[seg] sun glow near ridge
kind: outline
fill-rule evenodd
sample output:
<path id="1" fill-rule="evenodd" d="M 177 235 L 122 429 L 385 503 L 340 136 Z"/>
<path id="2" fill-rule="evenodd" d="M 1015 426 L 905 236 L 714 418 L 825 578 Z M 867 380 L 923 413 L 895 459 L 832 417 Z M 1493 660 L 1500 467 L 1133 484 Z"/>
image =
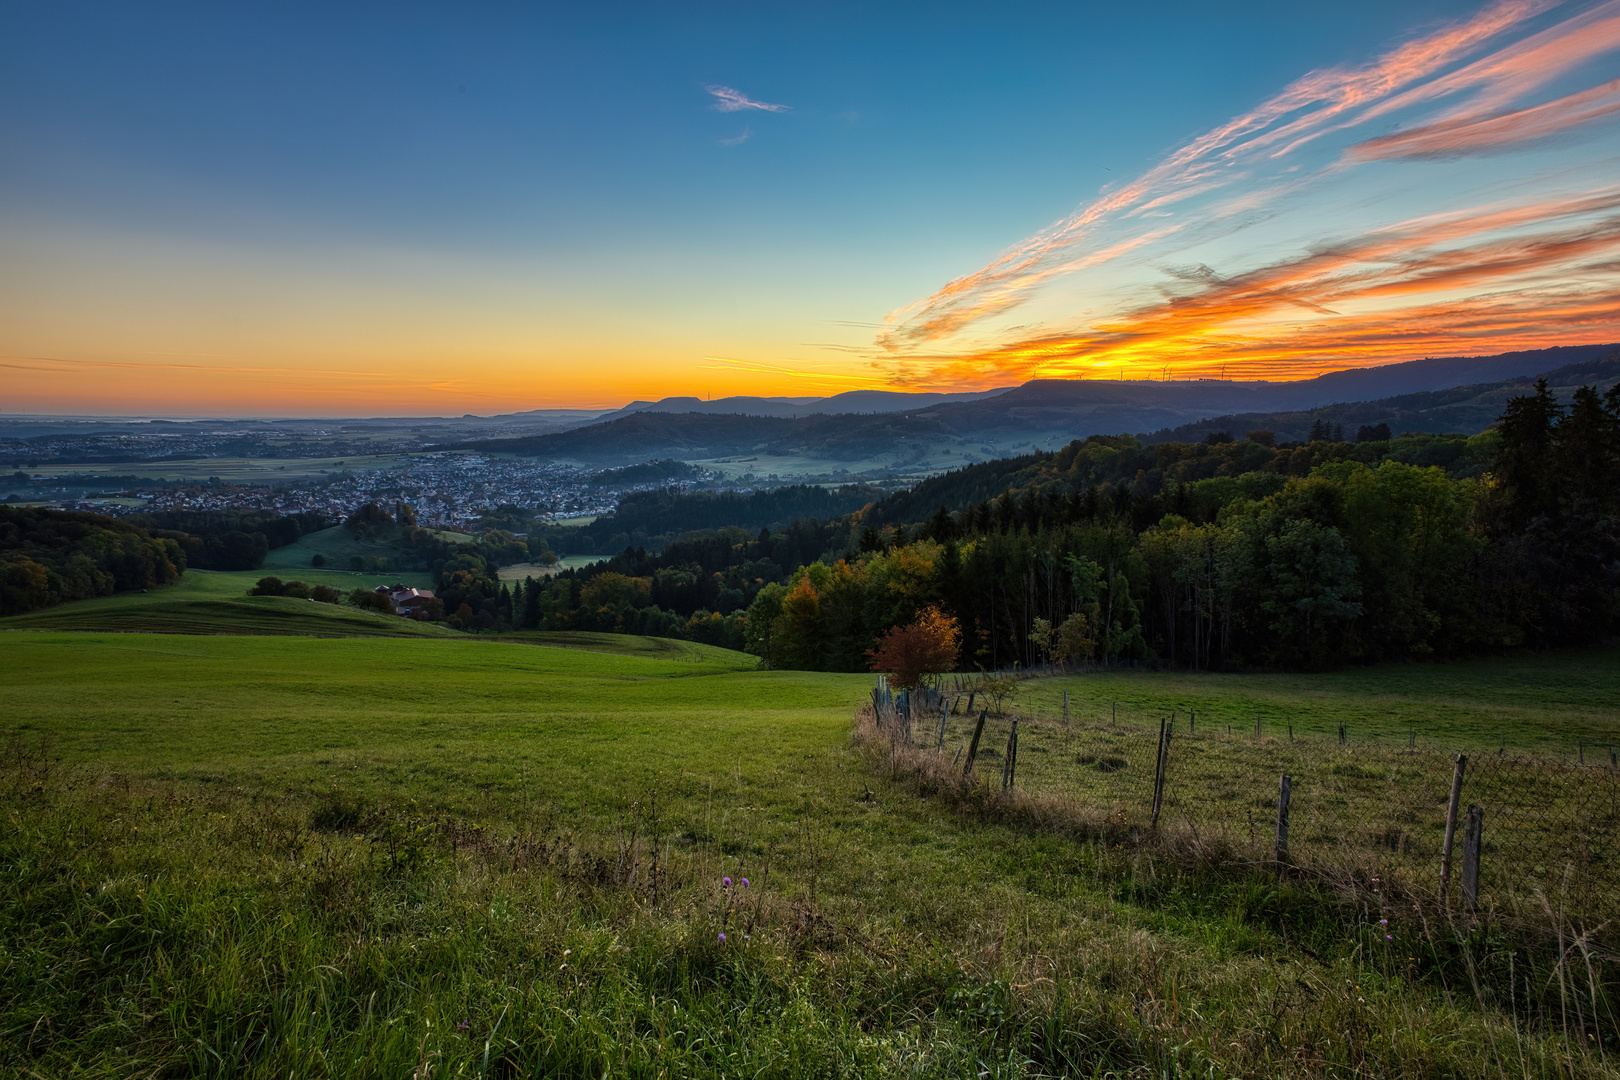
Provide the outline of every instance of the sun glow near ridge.
<path id="1" fill-rule="evenodd" d="M 530 19 L 373 22 L 337 16 L 316 44 L 299 12 L 136 16 L 111 10 L 88 26 L 43 8 L 20 14 L 0 133 L 0 411 L 271 415 L 436 415 L 618 405 L 669 396 L 813 396 L 855 389 L 972 390 L 1043 378 L 1304 378 L 1349 367 L 1620 339 L 1620 0 L 1442 0 L 1300 12 L 1289 21 L 1175 1 L 1160 14 L 1082 5 L 1025 19 L 992 12 L 916 28 L 910 15 L 867 11 L 848 28 L 773 9 L 728 14 L 724 27 L 674 9 L 646 15 L 646 42 L 585 16 L 564 29 Z M 1071 64 L 1031 65 L 1031 50 L 1051 39 L 1069 42 Z M 1046 228 L 1031 230 L 1107 178 L 1112 182 Z M 442 69 L 420 60 L 427 43 L 446 45 Z M 916 49 L 892 47 L 917 29 Z"/>

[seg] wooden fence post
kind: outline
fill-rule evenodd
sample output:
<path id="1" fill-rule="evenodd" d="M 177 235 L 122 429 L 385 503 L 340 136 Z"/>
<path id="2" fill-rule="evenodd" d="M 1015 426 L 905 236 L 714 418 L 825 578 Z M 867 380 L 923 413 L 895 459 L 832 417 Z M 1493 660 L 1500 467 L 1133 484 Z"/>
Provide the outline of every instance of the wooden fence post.
<path id="1" fill-rule="evenodd" d="M 978 719 L 969 747 L 963 773 L 964 778 L 971 777 L 974 767 L 976 757 L 988 714 L 988 710 L 984 710 Z"/>
<path id="2" fill-rule="evenodd" d="M 1338 727 L 1338 741 L 1339 745 L 1346 745 L 1347 741 L 1347 737 L 1345 725 L 1341 724 Z"/>
<path id="3" fill-rule="evenodd" d="M 1189 710 L 1189 735 L 1195 734 L 1196 714 L 1194 710 Z"/>
<path id="4" fill-rule="evenodd" d="M 1157 795 L 1159 784 L 1159 774 L 1162 767 L 1163 753 L 1163 748 L 1165 737 L 1166 722 L 1162 717 L 1155 754 L 1155 768 L 1153 792 L 1150 808 L 1150 813 L 1156 811 L 1157 803 Z"/>
<path id="5" fill-rule="evenodd" d="M 1281 776 L 1277 804 L 1277 811 L 1274 853 L 1278 872 L 1281 873 L 1288 863 L 1289 808 L 1291 799 L 1291 777 L 1284 772 Z"/>
<path id="6" fill-rule="evenodd" d="M 1069 692 L 1066 688 L 1063 693 L 1062 715 L 1064 719 L 1069 719 Z"/>
<path id="7" fill-rule="evenodd" d="M 1291 744 L 1294 740 L 1294 736 L 1293 727 L 1290 723 L 1287 728 L 1289 741 Z"/>
<path id="8" fill-rule="evenodd" d="M 1468 808 L 1465 826 L 1461 873 L 1461 889 L 1464 908 L 1470 915 L 1476 911 L 1478 904 L 1478 880 L 1483 818 L 1483 808 L 1472 803 Z"/>
<path id="9" fill-rule="evenodd" d="M 1173 721 L 1163 721 L 1162 726 L 1154 788 L 1150 826 L 1156 829 L 1162 808 L 1171 738 L 1173 734 Z"/>
<path id="10" fill-rule="evenodd" d="M 1016 771 L 1019 748 L 1018 720 L 1014 718 L 1011 723 L 1012 752 L 1009 762 L 1009 790 L 1016 785 Z"/>
<path id="11" fill-rule="evenodd" d="M 1467 759 L 1466 755 L 1458 754 L 1455 760 L 1454 774 L 1450 794 L 1443 843 L 1440 882 L 1442 903 L 1446 900 L 1451 876 L 1453 848 L 1461 791 L 1465 773 Z"/>
<path id="12" fill-rule="evenodd" d="M 938 738 L 938 751 L 942 753 L 946 735 L 947 717 L 949 716 L 953 702 L 948 700 L 943 704 L 941 715 Z"/>
<path id="13" fill-rule="evenodd" d="M 1003 774 L 1002 791 L 1012 790 L 1015 784 L 1016 764 L 1018 745 L 1018 721 L 1015 717 L 1010 724 Z"/>

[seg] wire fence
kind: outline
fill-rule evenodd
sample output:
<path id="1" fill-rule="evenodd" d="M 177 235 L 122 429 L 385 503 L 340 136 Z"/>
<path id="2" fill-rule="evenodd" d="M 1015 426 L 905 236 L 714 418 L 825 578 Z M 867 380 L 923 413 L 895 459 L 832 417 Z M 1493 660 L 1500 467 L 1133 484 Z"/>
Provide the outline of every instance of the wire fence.
<path id="1" fill-rule="evenodd" d="M 1196 716 L 1151 714 L 1114 707 L 1087 719 L 1029 713 L 984 716 L 973 767 L 980 782 L 1071 801 L 1134 835 L 1176 831 L 1260 865 L 1286 864 L 1342 878 L 1373 890 L 1433 897 L 1489 915 L 1537 922 L 1579 923 L 1614 939 L 1620 929 L 1620 766 L 1611 747 L 1586 747 L 1567 761 L 1490 751 L 1461 755 L 1432 748 L 1353 740 L 1342 729 L 1327 737 L 1199 724 Z M 886 705 L 916 745 L 962 768 L 987 703 L 981 698 L 969 713 L 967 695 L 949 691 L 895 699 L 882 685 L 872 696 L 881 716 Z M 1282 777 L 1288 777 L 1284 836 L 1278 834 Z"/>

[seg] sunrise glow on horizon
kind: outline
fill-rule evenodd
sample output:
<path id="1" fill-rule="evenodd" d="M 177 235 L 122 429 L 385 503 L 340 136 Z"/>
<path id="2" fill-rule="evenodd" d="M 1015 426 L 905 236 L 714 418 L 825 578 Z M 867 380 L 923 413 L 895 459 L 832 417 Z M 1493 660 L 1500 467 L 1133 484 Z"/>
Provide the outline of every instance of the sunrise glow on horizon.
<path id="1" fill-rule="evenodd" d="M 1620 2 L 1433 1 L 1305 11 L 1278 2 L 1219 13 L 1188 3 L 1133 14 L 1102 5 L 1025 5 L 947 12 L 925 5 L 788 9 L 369 6 L 61 4 L 7 13 L 0 56 L 0 413 L 258 416 L 486 415 L 544 408 L 609 408 L 669 396 L 823 396 L 856 389 L 979 390 L 1042 378 L 1293 378 L 1407 360 L 1620 340 Z"/>

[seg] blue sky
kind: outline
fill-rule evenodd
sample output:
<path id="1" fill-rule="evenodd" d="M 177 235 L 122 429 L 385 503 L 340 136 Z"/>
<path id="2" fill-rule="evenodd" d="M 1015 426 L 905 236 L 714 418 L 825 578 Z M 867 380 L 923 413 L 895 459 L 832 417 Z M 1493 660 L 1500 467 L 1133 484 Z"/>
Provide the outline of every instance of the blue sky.
<path id="1" fill-rule="evenodd" d="M 170 411 L 486 412 L 686 393 L 821 393 L 862 385 L 965 385 L 1034 373 L 976 357 L 1009 343 L 1068 335 L 1133 272 L 1138 304 L 1148 271 L 1110 263 L 1106 282 L 1054 287 L 958 340 L 885 348 L 874 343 L 885 318 L 965 275 L 1311 71 L 1364 64 L 1393 47 L 1478 16 L 1480 4 L 1242 5 L 1015 5 L 3 4 L 0 11 L 0 343 L 21 411 Z M 1612 128 L 1587 124 L 1583 138 L 1545 150 L 1536 170 L 1600 167 L 1613 152 Z M 1417 168 L 1365 192 L 1440 211 L 1454 182 Z M 1593 4 L 1523 14 L 1508 36 L 1545 28 Z M 714 86 L 787 109 L 719 111 Z M 1311 242 L 1296 222 L 1255 246 L 1281 252 Z M 1570 91 L 1619 73 L 1586 65 L 1568 73 Z M 1350 218 L 1359 193 L 1348 188 L 1320 207 Z M 1247 241 L 1229 236 L 1214 248 L 1239 261 Z M 1490 181 L 1512 185 L 1523 159 Z"/>

